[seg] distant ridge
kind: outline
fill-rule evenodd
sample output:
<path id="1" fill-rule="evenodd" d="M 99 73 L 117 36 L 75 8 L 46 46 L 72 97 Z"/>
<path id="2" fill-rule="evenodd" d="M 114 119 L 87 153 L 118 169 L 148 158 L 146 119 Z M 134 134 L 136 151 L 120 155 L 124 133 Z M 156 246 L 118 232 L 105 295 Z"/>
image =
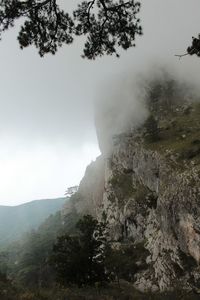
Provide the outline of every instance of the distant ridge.
<path id="1" fill-rule="evenodd" d="M 64 204 L 68 198 L 64 197 L 62 198 L 48 199 L 36 200 L 26 203 L 15 206 L 0 206 L 0 247 L 5 246 L 10 243 L 20 238 L 24 233 L 29 231 L 33 229 L 37 229 L 40 225 L 49 215 L 53 214 L 61 209 Z"/>

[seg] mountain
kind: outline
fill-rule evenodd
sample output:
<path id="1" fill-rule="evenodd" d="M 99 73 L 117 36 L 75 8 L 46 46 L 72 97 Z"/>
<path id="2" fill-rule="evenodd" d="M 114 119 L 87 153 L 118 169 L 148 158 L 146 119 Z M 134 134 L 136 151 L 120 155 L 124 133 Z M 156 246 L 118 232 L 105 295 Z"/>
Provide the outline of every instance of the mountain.
<path id="1" fill-rule="evenodd" d="M 146 95 L 146 105 L 148 109 L 148 115 L 144 123 L 136 128 L 132 128 L 114 136 L 110 143 L 108 152 L 103 142 L 99 141 L 101 145 L 102 155 L 88 167 L 77 194 L 65 204 L 63 214 L 68 215 L 70 211 L 75 210 L 79 213 L 89 213 L 98 219 L 107 221 L 109 242 L 118 249 L 131 243 L 140 245 L 141 257 L 136 263 L 140 267 L 142 259 L 146 254 L 146 266 L 137 270 L 134 277 L 134 286 L 141 291 L 166 291 L 180 288 L 185 290 L 199 293 L 200 289 L 200 184 L 200 104 L 198 96 L 185 94 L 185 89 L 173 80 L 164 82 L 158 80 L 149 85 Z"/>
<path id="2" fill-rule="evenodd" d="M 37 200 L 16 206 L 0 206 L 0 246 L 4 246 L 11 242 L 16 240 L 21 237 L 23 233 L 27 232 L 33 229 L 37 229 L 40 225 L 47 217 L 61 209 L 65 202 L 66 202 L 66 198 L 58 198 L 54 199 Z"/>

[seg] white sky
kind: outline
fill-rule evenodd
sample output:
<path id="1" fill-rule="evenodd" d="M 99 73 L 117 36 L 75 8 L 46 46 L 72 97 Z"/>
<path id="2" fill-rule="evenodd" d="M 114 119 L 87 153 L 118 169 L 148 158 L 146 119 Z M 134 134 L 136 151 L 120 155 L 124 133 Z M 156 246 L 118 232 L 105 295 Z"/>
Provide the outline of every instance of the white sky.
<path id="1" fill-rule="evenodd" d="M 179 61 L 173 54 L 184 53 L 191 40 L 192 35 L 197 35 L 200 30 L 199 23 L 200 2 L 196 0 L 142 0 L 143 6 L 141 17 L 144 30 L 144 36 L 136 41 L 137 47 L 126 52 L 122 52 L 121 58 L 105 57 L 94 62 L 87 61 L 80 58 L 80 42 L 76 42 L 72 45 L 64 47 L 54 56 L 47 56 L 41 60 L 34 47 L 21 51 L 16 40 L 16 29 L 6 32 L 0 44 L 0 59 L 1 63 L 0 82 L 0 204 L 13 205 L 35 199 L 48 198 L 63 196 L 67 187 L 79 183 L 84 173 L 86 166 L 99 154 L 94 125 L 93 103 L 95 99 L 101 97 L 101 89 L 106 80 L 113 80 L 113 77 L 130 72 L 135 73 L 145 69 L 152 64 L 161 62 L 166 64 L 183 77 L 187 75 L 190 79 L 199 83 L 200 59 L 188 57 Z"/>

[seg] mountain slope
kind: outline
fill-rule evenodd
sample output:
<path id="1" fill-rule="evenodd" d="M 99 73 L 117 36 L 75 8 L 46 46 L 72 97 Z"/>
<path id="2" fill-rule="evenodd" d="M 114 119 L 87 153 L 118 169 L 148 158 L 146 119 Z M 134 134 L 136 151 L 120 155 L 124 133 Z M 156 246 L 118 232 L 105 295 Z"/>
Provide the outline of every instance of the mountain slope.
<path id="1" fill-rule="evenodd" d="M 144 249 L 140 248 L 141 258 L 147 253 L 145 269 L 138 269 L 134 277 L 134 286 L 143 291 L 163 291 L 181 288 L 188 291 L 200 292 L 200 165 L 200 108 L 199 97 L 188 96 L 183 89 L 175 81 L 157 82 L 153 82 L 148 90 L 146 102 L 149 110 L 149 114 L 144 124 L 139 127 L 127 130 L 120 134 L 114 136 L 110 143 L 109 152 L 102 146 L 103 152 L 102 157 L 88 167 L 79 189 L 78 195 L 70 206 L 78 211 L 88 212 L 94 215 L 97 219 L 106 221 L 108 227 L 107 232 L 109 240 L 117 249 L 134 242 L 135 246 L 142 245 Z M 69 212 L 70 200 L 65 206 L 65 215 Z M 101 188 L 100 199 L 96 194 L 97 187 Z M 141 259 L 137 259 L 137 265 L 141 266 Z M 85 188 L 87 188 L 87 199 L 85 195 Z M 96 170 L 98 176 L 94 176 Z"/>
<path id="2" fill-rule="evenodd" d="M 17 206 L 9 207 L 11 206 L 0 206 L 0 246 L 3 246 L 9 243 L 18 239 L 24 233 L 33 229 L 35 229 L 50 215 L 61 209 L 65 202 L 66 202 L 66 198 L 59 198 L 55 199 L 37 200 Z"/>

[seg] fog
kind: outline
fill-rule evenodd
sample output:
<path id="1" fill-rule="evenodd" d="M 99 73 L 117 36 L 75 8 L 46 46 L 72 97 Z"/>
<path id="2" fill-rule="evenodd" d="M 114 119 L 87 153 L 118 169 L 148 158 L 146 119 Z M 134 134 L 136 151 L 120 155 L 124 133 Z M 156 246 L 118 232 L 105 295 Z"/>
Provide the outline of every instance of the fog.
<path id="1" fill-rule="evenodd" d="M 191 41 L 192 37 L 199 33 L 199 17 L 200 3 L 196 0 L 187 1 L 183 0 L 172 1 L 156 0 L 143 0 L 142 4 L 141 19 L 143 27 L 144 35 L 136 39 L 136 48 L 121 52 L 120 60 L 114 57 L 105 57 L 92 61 L 83 60 L 80 56 L 82 48 L 82 39 L 77 40 L 70 46 L 63 47 L 55 56 L 48 55 L 41 60 L 34 48 L 29 48 L 21 51 L 16 41 L 17 27 L 5 33 L 0 45 L 1 72 L 0 77 L 0 135 L 0 177 L 1 181 L 0 196 L 0 204 L 14 204 L 28 201 L 38 198 L 49 198 L 63 195 L 67 187 L 78 183 L 83 175 L 86 165 L 99 154 L 98 143 L 94 123 L 94 110 L 98 116 L 98 109 L 105 115 L 112 115 L 117 125 L 126 126 L 124 122 L 128 114 L 135 116 L 136 123 L 143 119 L 146 113 L 136 89 L 138 80 L 145 74 L 153 75 L 153 71 L 160 66 L 166 68 L 181 80 L 187 80 L 199 86 L 200 58 L 186 56 L 180 60 L 174 54 L 184 54 Z M 101 119 L 104 123 L 105 132 L 110 124 Z"/>
<path id="2" fill-rule="evenodd" d="M 100 95 L 100 99 L 97 96 L 95 108 L 95 116 L 96 131 L 101 151 L 105 156 L 109 156 L 113 146 L 113 137 L 118 134 L 132 132 L 143 124 L 149 115 L 149 111 L 148 109 L 150 92 L 155 85 L 156 84 L 160 84 L 164 87 L 168 83 L 173 82 L 174 95 L 172 101 L 176 102 L 177 105 L 181 103 L 189 102 L 200 101 L 200 88 L 194 80 L 176 72 L 171 66 L 164 66 L 160 63 L 148 67 L 140 72 L 136 73 L 129 72 L 104 84 L 104 88 Z"/>

